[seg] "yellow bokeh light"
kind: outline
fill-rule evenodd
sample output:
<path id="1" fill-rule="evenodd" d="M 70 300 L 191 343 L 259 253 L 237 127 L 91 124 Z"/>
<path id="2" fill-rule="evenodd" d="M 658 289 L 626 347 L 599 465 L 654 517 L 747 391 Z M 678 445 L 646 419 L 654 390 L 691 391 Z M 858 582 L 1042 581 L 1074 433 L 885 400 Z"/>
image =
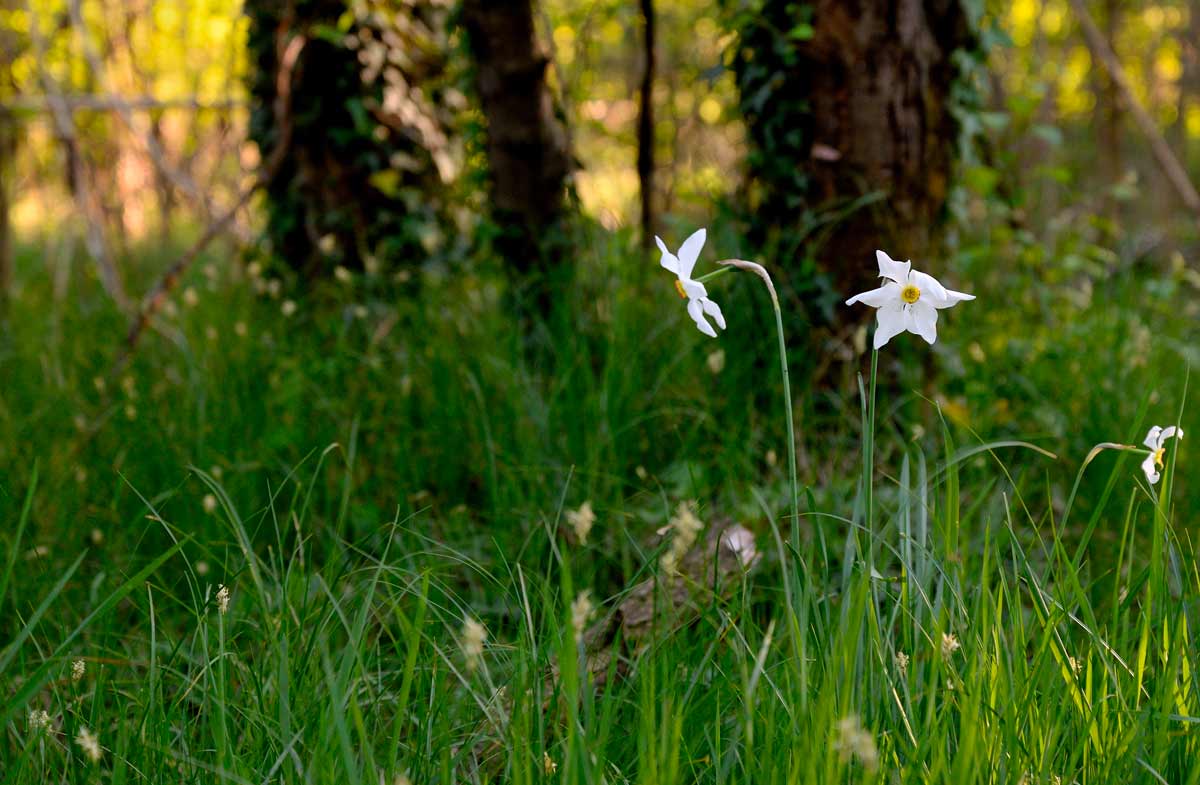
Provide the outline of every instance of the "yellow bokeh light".
<path id="1" fill-rule="evenodd" d="M 715 99 L 711 97 L 707 97 L 701 103 L 699 109 L 699 113 L 702 120 L 709 125 L 717 123 L 721 119 L 722 109 L 720 103 Z"/>

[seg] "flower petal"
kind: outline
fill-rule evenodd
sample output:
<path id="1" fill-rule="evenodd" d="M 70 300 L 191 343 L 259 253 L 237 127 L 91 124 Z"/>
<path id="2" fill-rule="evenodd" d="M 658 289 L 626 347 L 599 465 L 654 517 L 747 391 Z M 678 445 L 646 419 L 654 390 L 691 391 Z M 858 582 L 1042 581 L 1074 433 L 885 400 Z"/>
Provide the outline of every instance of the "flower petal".
<path id="1" fill-rule="evenodd" d="M 705 313 L 713 317 L 713 319 L 722 330 L 726 329 L 726 323 L 720 308 L 717 303 L 705 297 L 701 302 Z"/>
<path id="2" fill-rule="evenodd" d="M 889 303 L 879 308 L 877 312 L 877 326 L 874 337 L 874 348 L 879 349 L 886 345 L 891 338 L 905 330 L 905 314 L 901 303 L 897 301 L 896 303 Z"/>
<path id="3" fill-rule="evenodd" d="M 881 250 L 876 251 L 879 268 L 879 275 L 903 285 L 907 280 L 908 275 L 911 268 L 911 262 L 899 262 L 894 260 L 885 252 Z"/>
<path id="4" fill-rule="evenodd" d="M 1160 479 L 1160 475 L 1156 468 L 1155 457 L 1151 454 L 1142 462 L 1141 467 L 1149 483 L 1154 485 Z"/>
<path id="5" fill-rule="evenodd" d="M 689 300 L 702 299 L 707 297 L 706 288 L 702 283 L 681 277 L 680 281 L 685 293 Z"/>
<path id="6" fill-rule="evenodd" d="M 921 290 L 921 300 L 930 299 L 934 305 L 947 299 L 947 291 L 935 277 L 919 271 L 912 270 L 909 275 L 908 282 Z"/>
<path id="7" fill-rule="evenodd" d="M 959 302 L 973 300 L 977 298 L 973 295 L 946 289 L 947 296 L 943 302 L 934 302 L 933 306 L 939 309 L 945 309 L 951 307 Z"/>
<path id="8" fill-rule="evenodd" d="M 679 251 L 678 257 L 680 265 L 679 273 L 682 278 L 690 278 L 693 270 L 706 240 L 706 229 L 702 228 L 695 232 L 685 240 Z"/>
<path id="9" fill-rule="evenodd" d="M 852 305 L 860 302 L 876 308 L 883 307 L 890 302 L 900 303 L 901 284 L 890 282 L 879 288 L 858 294 L 846 301 L 846 305 Z"/>
<path id="10" fill-rule="evenodd" d="M 698 329 L 703 333 L 711 337 L 716 338 L 717 334 L 715 330 L 707 321 L 704 317 L 702 301 L 698 299 L 689 299 L 687 307 L 688 313 L 695 323 Z"/>
<path id="11" fill-rule="evenodd" d="M 662 254 L 660 261 L 660 265 L 668 271 L 677 275 L 679 274 L 679 261 L 677 257 L 669 251 L 662 239 L 655 235 L 656 243 Z"/>
<path id="12" fill-rule="evenodd" d="M 937 311 L 933 304 L 928 302 L 923 297 L 906 310 L 906 329 L 920 336 L 928 343 L 932 345 L 936 342 L 937 334 L 936 325 L 938 317 Z"/>
<path id="13" fill-rule="evenodd" d="M 1165 443 L 1167 439 L 1174 438 L 1183 438 L 1183 433 L 1182 429 L 1175 426 L 1168 426 L 1162 430 L 1159 436 L 1159 444 L 1160 448 Z"/>
<path id="14" fill-rule="evenodd" d="M 1159 426 L 1152 426 L 1149 430 L 1143 442 L 1144 445 L 1152 450 L 1157 450 L 1161 445 L 1160 435 L 1163 429 Z"/>

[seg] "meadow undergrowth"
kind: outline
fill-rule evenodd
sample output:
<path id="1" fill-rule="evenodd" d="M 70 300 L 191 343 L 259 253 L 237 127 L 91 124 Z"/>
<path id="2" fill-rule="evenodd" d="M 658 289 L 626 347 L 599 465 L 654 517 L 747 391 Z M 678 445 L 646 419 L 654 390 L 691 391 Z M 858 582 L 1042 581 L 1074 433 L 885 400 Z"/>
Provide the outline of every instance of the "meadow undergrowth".
<path id="1" fill-rule="evenodd" d="M 426 274 L 420 296 L 404 300 L 366 280 L 315 295 L 289 311 L 230 270 L 198 271 L 175 308 L 123 378 L 104 377 L 121 321 L 94 294 L 62 300 L 28 254 L 1 343 L 0 456 L 0 782 L 700 783 L 882 782 L 1200 783 L 1195 617 L 1200 581 L 1193 553 L 1186 441 L 1157 486 L 1147 486 L 1133 456 L 1107 449 L 1084 466 L 1092 444 L 1134 441 L 1151 421 L 1190 423 L 1185 394 L 1188 327 L 1170 325 L 1171 300 L 1141 311 L 1133 273 L 1105 301 L 1117 319 L 1040 302 L 1019 313 L 955 314 L 931 375 L 912 345 L 880 358 L 873 428 L 857 389 L 818 392 L 798 385 L 800 520 L 792 520 L 773 319 L 764 293 L 749 276 L 723 278 L 722 304 L 731 327 L 718 342 L 691 333 L 649 269 L 615 242 L 597 249 L 546 329 L 545 367 L 531 365 L 492 278 Z M 611 619 L 644 580 L 666 587 L 669 541 L 655 535 L 686 501 L 707 528 L 731 517 L 754 532 L 759 559 L 736 579 L 696 590 L 684 615 L 665 616 L 598 677 L 578 627 Z M 1139 367 L 1113 361 L 1147 322 L 1163 336 Z M 814 366 L 790 321 L 792 378 L 804 379 Z M 587 501 L 596 512 L 585 538 L 569 515 Z M 871 357 L 851 362 L 869 381 Z"/>

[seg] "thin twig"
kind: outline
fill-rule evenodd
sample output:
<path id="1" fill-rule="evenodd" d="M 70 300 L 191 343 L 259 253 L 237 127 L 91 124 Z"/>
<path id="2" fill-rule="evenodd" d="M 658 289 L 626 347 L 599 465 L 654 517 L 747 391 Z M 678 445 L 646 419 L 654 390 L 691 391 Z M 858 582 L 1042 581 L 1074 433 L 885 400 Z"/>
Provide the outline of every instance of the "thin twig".
<path id="1" fill-rule="evenodd" d="M 136 129 L 132 110 L 118 103 L 113 107 L 125 128 L 132 135 L 140 139 L 155 167 L 168 182 L 195 202 L 200 208 L 204 219 L 212 220 L 211 207 L 196 183 L 186 172 L 171 165 L 162 147 L 152 133 L 141 134 Z M 71 24 L 80 41 L 84 57 L 93 76 L 102 87 L 106 86 L 106 74 L 104 66 L 89 37 L 83 19 L 80 0 L 69 0 L 68 5 Z M 218 219 L 220 223 L 229 224 Z"/>
<path id="2" fill-rule="evenodd" d="M 1164 174 L 1186 207 L 1200 217 L 1200 195 L 1192 183 L 1186 171 L 1172 151 L 1169 144 L 1153 119 L 1137 100 L 1127 75 L 1115 54 L 1089 14 L 1082 0 L 1070 0 L 1070 4 L 1077 15 L 1089 49 L 1093 57 L 1103 65 L 1131 111 L 1136 122 L 1149 142 L 1154 156 Z"/>
<path id="3" fill-rule="evenodd" d="M 47 95 L 31 95 L 13 96 L 0 103 L 0 109 L 15 112 L 33 112 L 37 113 L 53 111 L 52 102 L 56 101 L 60 107 L 72 112 L 85 111 L 98 111 L 139 112 L 178 109 L 197 111 L 225 111 L 246 107 L 248 102 L 234 99 L 204 101 L 195 96 L 172 99 L 162 99 L 151 96 L 126 97 L 103 93 L 65 94 L 54 97 Z"/>
<path id="4" fill-rule="evenodd" d="M 160 311 L 170 292 L 188 268 L 212 241 L 219 236 L 258 190 L 270 182 L 281 167 L 291 143 L 292 134 L 291 105 L 291 90 L 299 57 L 306 43 L 305 36 L 297 35 L 289 40 L 281 56 L 277 79 L 274 111 L 280 134 L 277 144 L 252 183 L 243 190 L 232 206 L 210 223 L 199 239 L 173 264 L 169 267 L 143 300 L 142 305 L 127 334 L 124 347 L 114 364 L 109 377 L 114 378 L 123 371 L 139 344 L 142 336 L 154 317 Z"/>
<path id="5" fill-rule="evenodd" d="M 38 16 L 32 5 L 27 2 L 26 7 L 30 23 L 29 31 L 37 63 L 37 71 L 41 78 L 57 131 L 67 149 L 75 198 L 85 223 L 85 245 L 100 271 L 100 280 L 106 291 L 123 312 L 129 312 L 130 304 L 124 289 L 119 272 L 108 251 L 103 232 L 104 219 L 94 198 L 89 173 L 78 149 L 76 131 L 73 115 L 64 107 L 58 87 L 49 76 L 45 63 L 46 42 L 41 33 Z"/>

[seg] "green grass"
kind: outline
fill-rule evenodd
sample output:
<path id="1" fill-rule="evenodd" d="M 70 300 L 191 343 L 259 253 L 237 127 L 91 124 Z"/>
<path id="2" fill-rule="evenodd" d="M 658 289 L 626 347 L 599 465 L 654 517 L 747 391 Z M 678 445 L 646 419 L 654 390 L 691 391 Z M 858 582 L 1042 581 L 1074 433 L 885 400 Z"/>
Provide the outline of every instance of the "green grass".
<path id="1" fill-rule="evenodd" d="M 671 783 L 898 782 L 1200 783 L 1196 610 L 1200 586 L 1191 540 L 1200 499 L 1188 480 L 1189 435 L 1155 498 L 1136 467 L 1141 457 L 1106 450 L 1080 473 L 1087 452 L 1099 441 L 1138 443 L 1149 423 L 1195 425 L 1184 395 L 1194 348 L 1195 282 L 1183 268 L 1063 263 L 999 232 L 926 269 L 980 298 L 945 313 L 934 349 L 902 335 L 881 354 L 870 521 L 864 513 L 862 406 L 852 372 L 870 366 L 849 339 L 788 313 L 804 514 L 791 522 L 773 317 L 760 283 L 730 275 L 711 286 L 731 325 L 717 342 L 696 333 L 655 260 L 638 258 L 622 235 L 592 237 L 572 285 L 529 345 L 493 273 L 429 269 L 402 287 L 365 278 L 312 291 L 289 318 L 271 297 L 256 298 L 233 262 L 210 258 L 176 291 L 176 316 L 164 318 L 124 376 L 103 383 L 125 326 L 78 262 L 57 278 L 37 245 L 24 248 L 0 346 L 0 782 L 456 782 Z M 762 561 L 714 595 L 700 590 L 688 624 L 659 624 L 599 690 L 588 681 L 569 621 L 576 592 L 588 587 L 604 619 L 640 581 L 660 573 L 655 531 L 688 499 L 708 524 L 733 517 L 755 532 Z M 478 668 L 469 668 L 459 638 L 466 617 L 480 619 L 489 633 Z M 589 499 L 599 515 L 587 546 L 570 536 L 564 513 Z M 807 384 L 825 353 L 842 353 L 850 371 L 826 387 Z M 716 232 L 701 263 L 746 252 L 729 232 Z M 847 735 L 874 744 L 877 766 L 844 754 Z M 93 763 L 75 741 L 83 727 L 97 734 L 104 755 Z M 140 286 L 162 261 L 149 252 L 131 262 Z M 227 612 L 219 612 L 218 586 L 231 588 Z M 32 711 L 47 711 L 49 728 L 31 725 Z"/>

